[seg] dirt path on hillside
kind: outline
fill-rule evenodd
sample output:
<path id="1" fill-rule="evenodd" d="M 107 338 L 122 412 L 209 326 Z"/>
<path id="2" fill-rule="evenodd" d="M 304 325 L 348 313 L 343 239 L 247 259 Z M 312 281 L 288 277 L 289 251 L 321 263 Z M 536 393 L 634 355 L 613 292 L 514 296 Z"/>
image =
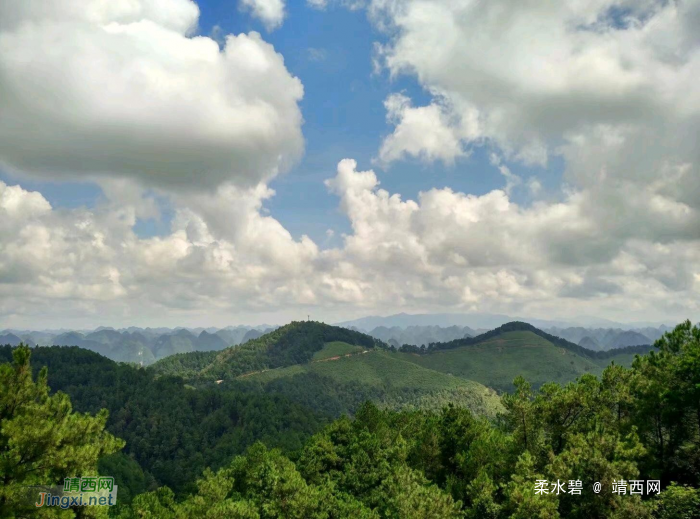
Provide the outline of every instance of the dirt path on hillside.
<path id="1" fill-rule="evenodd" d="M 336 356 L 323 359 L 313 360 L 310 362 L 313 363 L 335 361 L 340 359 L 368 353 L 371 350 L 362 350 L 364 351 L 354 353 L 350 353 L 343 355 Z M 263 373 L 271 370 L 269 369 L 265 369 L 263 370 L 255 371 L 243 374 L 236 377 L 236 379 L 240 379 L 248 377 L 253 375 Z M 275 369 L 283 369 L 281 368 L 272 368 Z"/>

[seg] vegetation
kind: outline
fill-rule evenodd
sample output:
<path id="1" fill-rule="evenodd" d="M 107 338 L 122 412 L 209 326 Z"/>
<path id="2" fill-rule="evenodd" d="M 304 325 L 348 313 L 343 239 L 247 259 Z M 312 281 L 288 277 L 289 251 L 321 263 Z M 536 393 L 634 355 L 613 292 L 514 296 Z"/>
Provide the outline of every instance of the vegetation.
<path id="1" fill-rule="evenodd" d="M 144 486 L 151 487 L 166 485 L 179 492 L 192 488 L 196 478 L 207 467 L 218 468 L 258 440 L 288 452 L 300 449 L 308 437 L 323 426 L 328 420 L 313 411 L 302 407 L 279 395 L 268 395 L 216 387 L 188 390 L 181 378 L 166 376 L 157 378 L 148 370 L 116 363 L 92 352 L 74 347 L 38 347 L 31 350 L 35 372 L 44 366 L 48 366 L 48 382 L 52 389 L 66 393 L 60 397 L 67 400 L 68 395 L 76 411 L 96 414 L 105 409 L 99 416 L 110 433 L 127 441 L 122 456 L 107 461 L 104 468 L 126 470 L 125 479 L 117 479 L 120 489 L 134 485 L 136 492 Z M 10 360 L 13 349 L 0 346 L 0 360 Z M 135 462 L 139 469 L 133 474 L 127 470 Z"/>
<path id="2" fill-rule="evenodd" d="M 547 333 L 527 323 L 515 321 L 506 324 L 480 335 L 473 337 L 466 337 L 443 343 L 432 343 L 426 348 L 418 348 L 409 346 L 404 350 L 416 353 L 430 352 L 437 350 L 446 350 L 466 346 L 477 345 L 508 332 L 530 332 L 559 347 L 570 351 L 578 355 L 594 359 L 607 359 L 612 357 L 621 351 L 637 353 L 646 353 L 652 349 L 651 346 L 644 344 L 637 346 L 630 346 L 607 351 L 596 351 L 590 350 L 559 337 Z"/>
<path id="3" fill-rule="evenodd" d="M 326 414 L 337 417 L 344 413 L 352 414 L 364 402 L 369 400 L 384 408 L 397 409 L 410 409 L 415 408 L 438 409 L 450 402 L 467 407 L 477 414 L 493 417 L 503 409 L 495 392 L 476 382 L 440 373 L 403 360 L 398 354 L 383 350 L 366 350 L 338 358 L 324 353 L 325 349 L 318 353 L 324 360 L 246 375 L 238 379 L 248 387 L 274 394 L 281 394 L 310 408 L 322 410 Z M 331 346 L 331 351 L 336 352 L 336 346 Z"/>
<path id="4" fill-rule="evenodd" d="M 195 376 L 205 380 L 229 380 L 245 374 L 310 362 L 316 353 L 324 349 L 327 343 L 340 342 L 365 348 L 386 347 L 381 341 L 359 332 L 315 322 L 293 322 L 257 339 L 252 340 L 240 346 L 228 348 L 220 352 L 216 352 L 181 354 L 154 364 L 151 369 L 158 373 L 176 374 L 190 378 Z"/>
<path id="5" fill-rule="evenodd" d="M 516 376 L 522 375 L 536 387 L 548 382 L 567 383 L 586 373 L 600 374 L 610 362 L 630 366 L 636 353 L 643 353 L 650 349 L 645 346 L 638 348 L 626 348 L 604 352 L 593 352 L 577 346 L 564 348 L 561 341 L 554 343 L 541 334 L 533 332 L 527 324 L 524 330 L 514 326 L 505 325 L 498 329 L 473 339 L 465 339 L 466 345 L 455 345 L 456 341 L 448 345 L 435 345 L 431 348 L 415 351 L 411 348 L 402 348 L 399 354 L 405 360 L 438 371 L 477 381 L 502 392 L 514 390 L 513 381 Z"/>
<path id="6" fill-rule="evenodd" d="M 104 430 L 108 412 L 101 410 L 95 416 L 73 412 L 69 398 L 63 393 L 49 394 L 46 368 L 41 369 L 35 381 L 32 376 L 29 348 L 22 346 L 12 351 L 13 363 L 0 364 L 0 481 L 0 517 L 11 517 L 29 514 L 34 507 L 33 502 L 28 499 L 25 487 L 33 485 L 58 484 L 66 477 L 97 475 L 97 464 L 100 457 L 114 453 L 125 444 Z"/>
<path id="7" fill-rule="evenodd" d="M 325 344 L 322 350 L 320 350 L 313 355 L 312 360 L 316 361 L 333 358 L 339 356 L 349 355 L 359 353 L 366 350 L 361 346 L 353 345 L 340 341 L 336 341 Z"/>
<path id="8" fill-rule="evenodd" d="M 354 420 L 342 417 L 311 438 L 294 463 L 258 444 L 219 474 L 207 473 L 200 484 L 200 492 L 185 499 L 182 505 L 174 504 L 172 494 L 165 489 L 139 497 L 128 513 L 143 517 L 158 510 L 164 500 L 173 509 L 202 500 L 214 477 L 229 479 L 212 505 L 224 507 L 240 506 L 239 517 L 392 517 L 547 518 L 570 517 L 698 518 L 699 514 L 700 456 L 700 328 L 685 323 L 657 343 L 660 352 L 637 358 L 631 369 L 615 365 L 607 367 L 600 378 L 588 373 L 565 386 L 547 382 L 537 392 L 520 376 L 515 382 L 515 392 L 504 396 L 505 413 L 495 424 L 464 409 L 449 405 L 440 412 L 380 410 L 371 404 L 362 405 Z M 613 482 L 653 479 L 662 480 L 662 491 L 659 496 L 613 494 Z M 534 492 L 536 480 L 583 483 L 581 495 L 550 491 L 540 496 Z M 591 491 L 593 481 L 602 483 L 600 494 Z M 173 517 L 187 516 L 187 512 L 175 510 Z M 324 509 L 322 503 L 333 503 L 332 509 Z"/>
<path id="9" fill-rule="evenodd" d="M 366 402 L 355 409 L 354 417 L 342 416 L 306 437 L 298 449 L 273 445 L 275 440 L 300 429 L 280 425 L 296 408 L 307 417 L 314 415 L 280 397 L 260 394 L 258 384 L 265 388 L 302 378 L 347 389 L 352 382 L 368 391 L 386 390 L 386 379 L 377 375 L 388 370 L 398 390 L 432 383 L 422 376 L 427 372 L 438 380 L 455 379 L 457 386 L 444 386 L 443 391 L 459 391 L 459 380 L 403 360 L 399 354 L 378 349 L 333 360 L 300 363 L 226 382 L 187 390 L 181 379 L 165 376 L 154 379 L 150 371 L 82 357 L 75 352 L 75 365 L 52 360 L 51 370 L 67 370 L 56 379 L 73 378 L 89 385 L 85 394 L 63 381 L 81 405 L 110 407 L 113 398 L 125 399 L 118 421 L 127 435 L 133 431 L 126 422 L 138 423 L 137 434 L 126 437 L 125 454 L 113 453 L 120 445 L 97 424 L 96 435 L 82 437 L 92 453 L 99 452 L 101 467 L 131 481 L 128 491 L 147 489 L 110 512 L 125 518 L 145 517 L 334 518 L 356 517 L 429 518 L 694 518 L 700 517 L 700 328 L 685 322 L 656 342 L 656 351 L 636 358 L 629 368 L 612 363 L 598 377 L 589 372 L 564 385 L 549 381 L 536 389 L 522 377 L 515 378 L 513 391 L 502 397 L 502 413 L 493 420 L 460 406 L 446 405 L 439 410 L 382 408 Z M 52 438 L 53 430 L 66 432 L 50 413 L 34 413 L 49 398 L 68 399 L 60 394 L 20 399 L 19 406 L 8 405 L 28 382 L 28 350 L 21 348 L 13 366 L 2 366 L 4 416 L 31 417 L 30 426 Z M 171 472 L 186 470 L 187 461 L 199 470 L 197 485 L 181 484 L 171 489 L 147 478 L 159 463 Z M 623 480 L 661 480 L 661 494 L 614 494 L 613 485 Z M 248 428 L 259 422 L 272 423 L 271 434 L 237 454 L 244 443 L 237 434 L 242 416 Z M 178 428 L 171 437 L 158 424 L 168 420 L 166 397 L 158 395 L 159 387 L 187 412 L 166 425 Z M 154 406 L 133 398 L 121 382 L 127 380 L 141 391 L 153 391 Z M 206 461 L 211 444 L 206 441 L 222 430 L 212 463 Z M 565 492 L 573 480 L 582 482 L 580 496 Z M 547 481 L 547 494 L 535 493 L 536 480 Z M 17 503 L 5 500 L 6 515 L 15 515 Z M 34 441 L 38 456 L 52 446 Z M 50 349 L 36 352 L 53 358 L 62 356 Z M 203 449 L 188 450 L 189 441 L 201 442 Z M 408 378 L 398 378 L 398 366 L 409 372 Z M 257 398 L 248 416 L 245 403 Z M 45 388 L 45 370 L 36 385 Z M 554 490 L 556 481 L 564 484 L 564 492 Z M 599 494 L 591 489 L 596 481 L 602 484 Z M 97 455 L 88 458 L 93 471 Z M 112 391 L 98 389 L 107 383 Z M 10 448 L 21 439 L 6 442 Z M 153 459 L 135 453 L 152 453 Z M 313 417 L 308 424 L 321 426 Z M 3 420 L 2 435 L 8 434 Z"/>

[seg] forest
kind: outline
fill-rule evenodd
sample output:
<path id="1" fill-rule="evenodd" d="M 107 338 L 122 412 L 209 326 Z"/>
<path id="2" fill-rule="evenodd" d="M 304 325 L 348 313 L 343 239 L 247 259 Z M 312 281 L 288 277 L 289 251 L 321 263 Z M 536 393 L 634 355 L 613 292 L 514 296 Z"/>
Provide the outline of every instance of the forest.
<path id="1" fill-rule="evenodd" d="M 489 414 L 447 401 L 431 406 L 388 405 L 376 396 L 379 387 L 365 393 L 369 401 L 329 413 L 282 392 L 255 390 L 255 385 L 236 381 L 223 356 L 211 368 L 233 380 L 216 384 L 208 377 L 188 379 L 114 362 L 80 348 L 0 348 L 0 460 L 0 517 L 59 514 L 51 509 L 34 510 L 21 498 L 24 486 L 57 482 L 74 475 L 101 474 L 115 477 L 120 487 L 117 507 L 63 510 L 61 517 L 113 516 L 127 518 L 145 517 L 336 518 L 344 517 L 441 518 L 700 518 L 700 327 L 684 322 L 658 340 L 651 352 L 637 355 L 629 367 L 611 363 L 598 374 L 586 373 L 565 384 L 548 382 L 535 387 L 523 377 L 515 377 L 512 391 L 501 393 L 499 412 Z M 277 365 L 308 361 L 335 335 L 317 328 L 306 341 L 300 327 L 285 341 Z M 262 369 L 272 361 L 260 352 L 278 348 L 279 340 L 267 349 L 259 342 L 243 356 Z M 634 492 L 633 481 L 659 480 L 661 492 Z M 345 341 L 365 341 L 362 337 L 347 335 Z M 381 345 L 366 343 L 362 347 L 382 349 Z M 565 490 L 580 487 L 580 494 Z"/>

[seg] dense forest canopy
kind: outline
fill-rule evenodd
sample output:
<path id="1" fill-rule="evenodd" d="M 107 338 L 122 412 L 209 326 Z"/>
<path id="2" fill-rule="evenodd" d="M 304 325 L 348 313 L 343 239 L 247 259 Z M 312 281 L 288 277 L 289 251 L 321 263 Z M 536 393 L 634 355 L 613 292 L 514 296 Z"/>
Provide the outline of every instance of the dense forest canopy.
<path id="1" fill-rule="evenodd" d="M 76 348 L 0 349 L 1 359 L 15 362 L 3 364 L 0 437 L 3 476 L 21 486 L 28 476 L 21 471 L 7 472 L 13 455 L 13 423 L 38 431 L 60 427 L 51 414 L 34 413 L 29 424 L 24 418 L 36 402 L 47 407 L 49 399 L 58 399 L 69 413 L 68 394 L 83 420 L 96 420 L 93 435 L 85 438 L 85 445 L 99 445 L 81 468 L 115 476 L 128 492 L 111 514 L 126 517 L 342 517 L 597 518 L 700 518 L 700 328 L 687 321 L 660 339 L 651 353 L 638 356 L 629 368 L 612 363 L 599 377 L 588 373 L 567 384 L 547 383 L 535 390 L 522 376 L 513 381 L 515 390 L 502 396 L 502 412 L 491 418 L 450 403 L 437 410 L 429 408 L 398 409 L 367 403 L 355 407 L 353 417 L 341 416 L 334 421 L 284 397 L 238 382 L 190 387 L 182 379 L 115 363 Z M 613 493 L 613 489 L 637 480 L 660 480 L 661 493 Z M 582 486 L 580 495 L 557 491 L 556 482 Z M 547 482 L 547 493 L 535 493 L 537 480 Z M 32 381 L 28 366 L 30 352 L 37 381 Z M 61 392 L 48 395 L 46 369 L 48 365 L 48 384 Z M 61 474 L 56 467 L 42 476 L 50 478 Z M 4 509 L 15 506 L 5 493 Z M 114 436 L 127 440 L 121 452 L 114 452 L 123 445 Z M 592 490 L 595 482 L 602 484 L 599 494 Z M 17 401 L 14 395 L 29 395 Z"/>

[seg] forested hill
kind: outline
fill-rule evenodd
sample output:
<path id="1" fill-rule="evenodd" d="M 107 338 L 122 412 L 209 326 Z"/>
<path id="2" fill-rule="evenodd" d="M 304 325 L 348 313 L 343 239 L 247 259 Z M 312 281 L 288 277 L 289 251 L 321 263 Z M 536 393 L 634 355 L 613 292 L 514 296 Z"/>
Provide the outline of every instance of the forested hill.
<path id="1" fill-rule="evenodd" d="M 291 323 L 239 346 L 227 348 L 219 352 L 198 352 L 175 355 L 155 363 L 150 369 L 159 374 L 174 374 L 189 378 L 195 378 L 214 380 L 230 380 L 245 374 L 310 362 L 314 355 L 328 343 L 341 342 L 370 349 L 389 347 L 381 341 L 363 333 L 314 321 L 301 321 Z"/>
<path id="2" fill-rule="evenodd" d="M 652 350 L 654 346 L 645 344 L 632 346 L 605 351 L 595 351 L 588 349 L 564 339 L 547 333 L 526 322 L 513 321 L 475 337 L 466 337 L 447 342 L 429 344 L 427 349 L 402 348 L 406 351 L 418 353 L 449 349 L 480 344 L 488 340 L 508 332 L 531 332 L 559 347 L 570 351 L 578 355 L 592 359 L 608 359 L 623 354 L 645 354 Z"/>
<path id="3" fill-rule="evenodd" d="M 308 363 L 257 373 L 237 381 L 189 387 L 179 377 L 155 376 L 150 370 L 109 361 L 89 351 L 71 347 L 54 348 L 0 347 L 0 455 L 3 483 L 0 487 L 0 517 L 29 517 L 37 514 L 36 508 L 24 498 L 26 487 L 87 473 L 114 477 L 119 488 L 119 502 L 109 513 L 122 519 L 213 517 L 266 518 L 278 517 L 332 519 L 353 518 L 490 519 L 569 518 L 699 519 L 700 502 L 700 328 L 685 322 L 656 342 L 656 351 L 637 357 L 629 370 L 617 364 L 606 367 L 599 378 L 588 373 L 565 385 L 546 383 L 537 391 L 521 376 L 515 380 L 516 391 L 503 395 L 497 421 L 478 416 L 452 400 L 440 410 L 386 410 L 367 403 L 319 430 L 326 420 L 317 416 L 318 405 L 298 406 L 284 396 L 247 391 L 259 385 L 287 395 L 326 395 L 326 389 L 348 391 L 358 388 L 343 383 L 343 376 L 359 380 L 381 398 L 386 389 L 441 390 L 451 394 L 470 387 L 449 387 L 461 379 L 408 363 L 411 358 L 442 363 L 444 368 L 457 359 L 467 360 L 485 350 L 511 360 L 509 370 L 528 356 L 546 367 L 554 357 L 592 362 L 528 330 L 506 331 L 479 344 L 415 355 L 335 341 L 326 342 Z M 85 509 L 61 510 L 61 517 L 85 517 Z M 47 395 L 46 378 L 52 387 L 68 393 Z M 486 357 L 490 371 L 500 370 L 494 357 Z M 36 377 L 36 371 L 45 364 L 49 370 Z"/>
<path id="4" fill-rule="evenodd" d="M 150 370 L 112 361 L 94 352 L 77 347 L 52 346 L 31 348 L 31 364 L 35 374 L 45 365 L 48 369 L 48 384 L 52 391 L 62 391 L 68 395 L 75 410 L 95 414 L 103 407 L 109 411 L 107 426 L 109 432 L 127 441 L 124 450 L 103 460 L 101 466 L 105 473 L 118 478 L 120 500 L 128 500 L 131 495 L 165 484 L 178 491 L 192 490 L 194 482 L 206 467 L 220 467 L 258 440 L 287 451 L 300 450 L 306 439 L 328 422 L 328 418 L 311 409 L 303 407 L 281 396 L 239 391 L 235 388 L 219 387 L 194 389 L 185 385 L 181 378 L 166 376 L 155 377 Z M 0 364 L 12 361 L 12 346 L 0 346 Z"/>
<path id="5" fill-rule="evenodd" d="M 339 416 L 344 413 L 352 414 L 365 401 L 369 400 L 383 407 L 392 409 L 439 408 L 450 401 L 463 405 L 479 415 L 494 416 L 502 409 L 497 394 L 481 384 L 461 377 L 455 377 L 408 362 L 381 341 L 363 333 L 315 322 L 293 322 L 246 344 L 219 352 L 176 355 L 165 359 L 148 368 L 158 375 L 180 375 L 197 387 L 207 387 L 216 381 L 220 387 L 282 395 L 293 401 L 331 416 Z"/>
<path id="6" fill-rule="evenodd" d="M 402 346 L 397 354 L 403 359 L 429 369 L 475 381 L 502 392 L 509 392 L 515 389 L 513 381 L 519 375 L 525 376 L 536 388 L 547 382 L 566 384 L 587 373 L 598 375 L 612 362 L 619 365 L 630 366 L 636 354 L 643 354 L 651 350 L 652 346 L 637 346 L 602 352 L 595 352 L 546 333 L 526 323 L 512 322 L 477 337 L 444 343 L 432 344 L 427 348 L 418 348 L 414 346 Z"/>

